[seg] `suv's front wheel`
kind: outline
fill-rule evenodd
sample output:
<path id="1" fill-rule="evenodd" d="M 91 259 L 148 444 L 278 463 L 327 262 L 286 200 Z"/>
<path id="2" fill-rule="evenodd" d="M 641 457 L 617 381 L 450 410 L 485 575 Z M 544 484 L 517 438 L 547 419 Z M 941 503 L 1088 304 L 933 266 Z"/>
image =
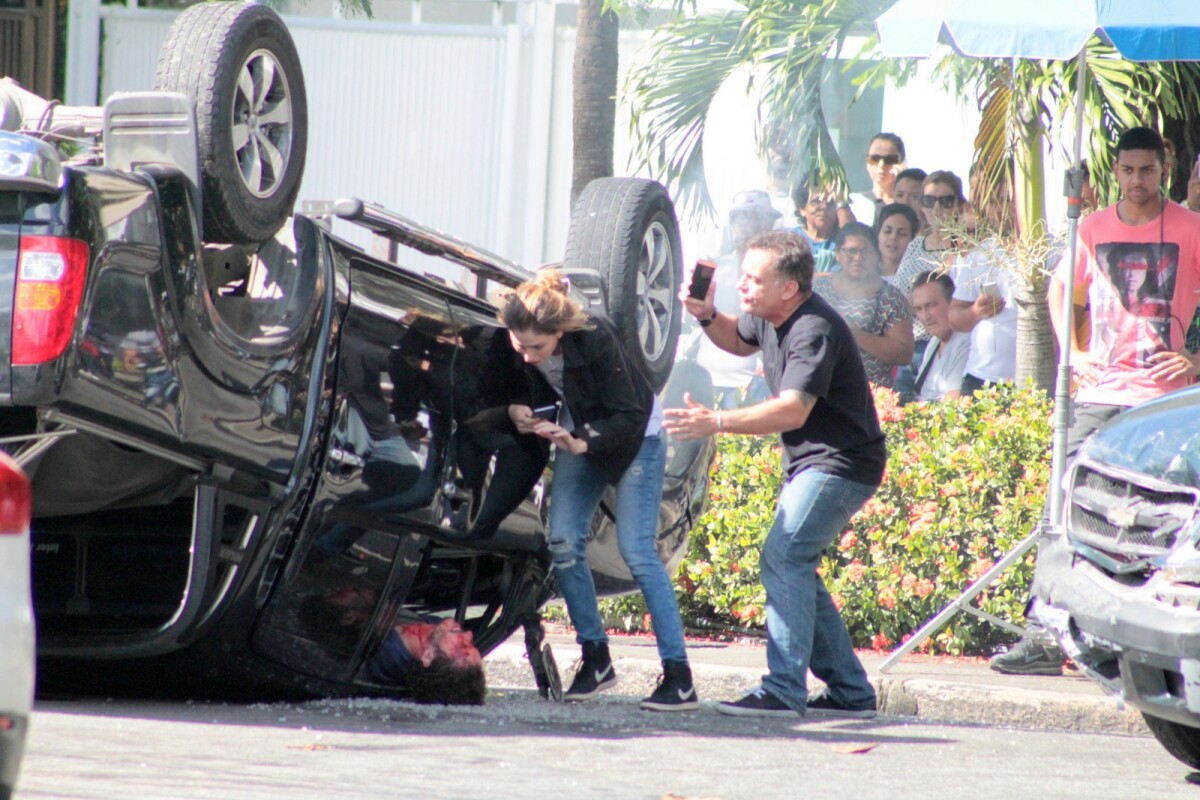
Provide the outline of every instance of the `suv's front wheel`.
<path id="1" fill-rule="evenodd" d="M 1143 713 L 1144 720 L 1151 732 L 1161 745 L 1174 757 L 1193 769 L 1200 770 L 1200 728 L 1192 727 L 1166 720 Z"/>

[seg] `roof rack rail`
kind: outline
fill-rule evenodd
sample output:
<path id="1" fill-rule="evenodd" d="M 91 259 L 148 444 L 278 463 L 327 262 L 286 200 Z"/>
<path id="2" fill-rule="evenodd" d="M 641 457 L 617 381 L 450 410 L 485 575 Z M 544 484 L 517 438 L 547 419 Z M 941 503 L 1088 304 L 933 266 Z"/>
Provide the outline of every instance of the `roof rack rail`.
<path id="1" fill-rule="evenodd" d="M 367 203 L 356 198 L 338 198 L 332 205 L 332 212 L 340 218 L 366 228 L 385 238 L 429 255 L 439 256 L 465 267 L 478 277 L 513 287 L 534 277 L 534 273 L 515 263 L 449 235 L 392 212 L 378 205 Z"/>

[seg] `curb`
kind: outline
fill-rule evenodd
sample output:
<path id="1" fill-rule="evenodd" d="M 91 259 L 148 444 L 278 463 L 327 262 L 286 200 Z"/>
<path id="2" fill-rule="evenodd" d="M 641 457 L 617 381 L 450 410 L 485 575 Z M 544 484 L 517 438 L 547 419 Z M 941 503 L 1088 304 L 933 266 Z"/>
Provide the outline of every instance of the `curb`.
<path id="1" fill-rule="evenodd" d="M 962 683 L 924 678 L 872 675 L 878 696 L 880 714 L 928 722 L 1090 733 L 1146 736 L 1150 735 L 1139 712 L 1103 695 L 1082 695 L 1026 688 L 1006 688 L 977 683 Z M 740 697 L 760 684 L 762 669 L 693 663 L 692 668 L 696 690 L 703 703 Z M 506 641 L 490 653 L 484 661 L 489 689 L 537 690 L 522 644 Z M 613 693 L 637 699 L 653 692 L 660 674 L 659 663 L 647 659 L 621 657 L 614 653 L 613 665 L 620 682 Z M 558 663 L 564 686 L 569 685 L 572 663 Z"/>

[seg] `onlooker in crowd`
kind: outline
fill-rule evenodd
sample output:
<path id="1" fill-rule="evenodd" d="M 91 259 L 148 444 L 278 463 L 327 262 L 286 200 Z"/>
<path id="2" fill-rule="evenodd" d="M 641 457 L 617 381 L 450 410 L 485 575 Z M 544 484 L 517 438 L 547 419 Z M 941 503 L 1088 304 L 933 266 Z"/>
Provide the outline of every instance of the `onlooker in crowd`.
<path id="1" fill-rule="evenodd" d="M 1183 350 L 1186 321 L 1193 319 L 1200 296 L 1200 217 L 1161 197 L 1164 163 L 1162 138 L 1152 129 L 1137 126 L 1120 135 L 1116 146 L 1115 171 L 1122 198 L 1117 204 L 1090 214 L 1079 223 L 1075 264 L 1062 259 L 1049 285 L 1048 302 L 1052 324 L 1061 336 L 1065 322 L 1065 287 L 1067 270 L 1074 269 L 1074 281 L 1088 288 L 1092 335 L 1087 351 L 1080 350 L 1071 331 L 1071 366 L 1081 387 L 1076 396 L 1068 436 L 1066 457 L 1071 459 L 1091 432 L 1126 409 L 1188 385 L 1200 371 L 1200 358 Z M 1063 657 L 1042 626 L 1031 620 L 1026 637 L 1007 653 L 990 660 L 993 670 L 1014 674 L 1060 674 Z"/>
<path id="2" fill-rule="evenodd" d="M 771 231 L 752 240 L 743 263 L 743 275 L 739 289 L 741 316 L 717 312 L 710 296 L 703 301 L 686 299 L 687 312 L 710 323 L 704 330 L 717 345 L 737 354 L 761 351 L 772 398 L 757 405 L 730 411 L 713 411 L 688 399 L 688 409 L 667 409 L 666 429 L 674 436 L 689 440 L 724 433 L 759 436 L 780 433 L 786 481 L 760 559 L 766 603 L 768 673 L 758 688 L 737 701 L 720 703 L 717 710 L 732 715 L 794 717 L 805 713 L 865 718 L 876 714 L 876 695 L 852 647 L 846 626 L 817 569 L 824 551 L 878 487 L 886 460 L 886 449 L 866 375 L 850 330 L 839 314 L 812 291 L 812 257 L 806 242 L 794 232 Z M 810 697 L 806 686 L 809 669 L 827 685 L 824 692 Z"/>
<path id="3" fill-rule="evenodd" d="M 1017 312 L 1006 254 L 995 240 L 988 240 L 957 258 L 951 273 L 956 286 L 950 312 L 951 323 L 955 330 L 970 334 L 970 350 L 961 387 L 963 394 L 973 394 L 986 386 L 1010 381 L 1015 377 Z"/>
<path id="4" fill-rule="evenodd" d="M 830 274 L 816 275 L 812 290 L 840 313 L 847 323 L 859 348 L 868 379 L 875 384 L 891 388 L 893 384 L 893 369 L 899 365 L 909 364 L 913 356 L 912 322 L 907 299 L 900 291 L 882 278 L 879 267 L 879 252 L 874 230 L 862 223 L 854 222 L 842 227 L 835 238 L 840 271 Z"/>
<path id="5" fill-rule="evenodd" d="M 970 335 L 952 330 L 950 323 L 950 305 L 954 290 L 954 282 L 947 273 L 926 271 L 917 276 L 913 283 L 911 302 L 913 313 L 930 335 L 930 346 L 926 348 L 922 362 L 918 367 L 913 391 L 916 403 L 959 398 L 970 343 Z"/>
<path id="6" fill-rule="evenodd" d="M 931 173 L 925 179 L 922 197 L 922 205 L 930 228 L 929 233 L 915 237 L 909 246 L 892 281 L 906 297 L 911 291 L 913 279 L 923 271 L 948 271 L 956 253 L 955 229 L 959 224 L 958 218 L 965 207 L 962 182 L 954 172 L 939 170 Z M 929 342 L 929 333 L 917 322 L 913 324 L 914 342 L 914 355 L 912 364 L 897 369 L 896 389 L 902 400 L 911 400 L 913 383 L 925 349 Z"/>
<path id="7" fill-rule="evenodd" d="M 915 212 L 908 206 L 898 202 L 886 205 L 881 211 L 875 227 L 880 249 L 880 267 L 883 278 L 893 281 L 909 244 L 920 230 L 920 222 Z"/>
<path id="8" fill-rule="evenodd" d="M 814 269 L 816 273 L 835 271 L 839 268 L 835 258 L 834 238 L 840 227 L 836 197 L 832 191 L 813 192 L 806 182 L 798 185 L 793 193 L 796 215 L 801 222 L 801 226 L 795 230 L 807 239 L 814 256 Z"/>
<path id="9" fill-rule="evenodd" d="M 734 307 L 737 303 L 737 284 L 740 277 L 740 265 L 748 242 L 755 235 L 772 228 L 779 215 L 771 206 L 765 190 L 749 190 L 735 194 L 729 214 L 729 227 L 733 233 L 734 252 L 722 256 L 717 259 L 713 279 L 716 289 L 716 302 L 721 307 Z M 693 331 L 679 348 L 680 357 L 692 359 L 709 373 L 719 406 L 725 408 L 736 407 L 744 399 L 753 399 L 751 386 L 762 379 L 755 380 L 759 369 L 758 355 L 740 356 L 729 353 L 715 346 L 703 333 L 699 326 L 694 326 Z"/>
<path id="10" fill-rule="evenodd" d="M 884 205 L 894 202 L 894 187 L 897 174 L 903 169 L 902 165 L 905 159 L 905 150 L 903 140 L 895 133 L 878 133 L 869 141 L 866 159 L 867 170 L 872 182 L 872 190 L 851 195 L 849 203 L 850 210 L 856 220 L 873 226 L 878 212 Z"/>
<path id="11" fill-rule="evenodd" d="M 797 170 L 793 158 L 792 132 L 786 124 L 770 121 L 764 127 L 764 163 L 768 196 L 773 207 L 781 214 L 775 225 L 777 229 L 792 230 L 803 224 L 795 210 L 795 205 L 792 196 L 792 190 L 796 182 Z"/>
<path id="12" fill-rule="evenodd" d="M 900 171 L 896 176 L 893 194 L 895 203 L 901 203 L 911 207 L 920 222 L 916 235 L 922 235 L 929 232 L 921 202 L 923 187 L 927 174 L 924 170 L 913 167 Z"/>
<path id="13" fill-rule="evenodd" d="M 568 294 L 568 287 L 553 269 L 518 286 L 506 300 L 499 314 L 528 378 L 528 394 L 508 406 L 508 414 L 518 433 L 537 436 L 557 448 L 550 497 L 548 550 L 558 585 L 582 649 L 582 662 L 563 700 L 586 701 L 617 683 L 586 550 L 594 514 L 609 484 L 617 489 L 613 509 L 620 552 L 643 594 L 652 620 L 664 674 L 655 692 L 640 703 L 645 710 L 678 711 L 698 708 L 674 588 L 655 547 L 667 451 L 662 432 L 662 410 L 649 382 L 623 348 L 615 327 L 606 318 L 586 312 Z M 531 409 L 562 402 L 556 422 L 535 416 Z"/>

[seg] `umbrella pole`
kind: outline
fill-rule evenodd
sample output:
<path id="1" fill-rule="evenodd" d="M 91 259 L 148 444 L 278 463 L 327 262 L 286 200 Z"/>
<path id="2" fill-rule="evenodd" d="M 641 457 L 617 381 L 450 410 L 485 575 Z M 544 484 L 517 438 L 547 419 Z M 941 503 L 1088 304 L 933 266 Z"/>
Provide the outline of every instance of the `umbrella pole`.
<path id="1" fill-rule="evenodd" d="M 1086 48 L 1078 55 L 1077 82 L 1077 105 L 1074 156 L 1074 164 L 1067 177 L 1067 195 L 1068 239 L 1066 256 L 1069 267 L 1064 278 L 1064 320 L 1059 332 L 1059 362 L 1056 386 L 1051 480 L 1047 490 L 1050 502 L 1049 534 L 1057 534 L 1061 528 L 1065 492 L 1062 484 L 1066 467 L 1068 432 L 1070 427 L 1072 402 L 1070 394 L 1071 372 L 1070 358 L 1073 333 L 1075 268 L 1077 249 L 1077 226 L 1081 211 L 1082 167 L 1081 159 L 1084 118 L 1084 104 L 1086 68 Z"/>

